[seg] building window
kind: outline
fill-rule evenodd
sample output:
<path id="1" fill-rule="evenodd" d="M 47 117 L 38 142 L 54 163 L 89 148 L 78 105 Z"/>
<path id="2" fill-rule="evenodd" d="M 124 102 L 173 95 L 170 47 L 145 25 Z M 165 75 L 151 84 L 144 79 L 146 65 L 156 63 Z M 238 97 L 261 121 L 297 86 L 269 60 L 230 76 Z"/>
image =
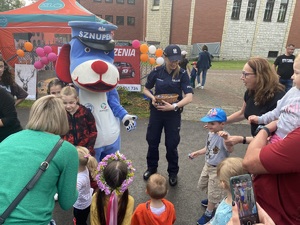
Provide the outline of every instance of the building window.
<path id="1" fill-rule="evenodd" d="M 114 1 L 112 0 L 105 0 L 106 3 L 112 3 Z"/>
<path id="2" fill-rule="evenodd" d="M 127 17 L 127 25 L 132 26 L 136 25 L 135 24 L 135 17 Z"/>
<path id="3" fill-rule="evenodd" d="M 241 6 L 241 0 L 234 0 L 232 11 L 231 19 L 238 20 L 239 18 Z"/>
<path id="4" fill-rule="evenodd" d="M 102 15 L 101 14 L 97 14 L 98 17 L 101 18 L 102 18 Z"/>
<path id="5" fill-rule="evenodd" d="M 252 20 L 253 22 L 254 18 L 256 5 L 256 0 L 249 0 L 248 3 L 246 18 L 246 20 Z"/>
<path id="6" fill-rule="evenodd" d="M 116 2 L 120 4 L 124 4 L 124 0 L 116 0 Z"/>
<path id="7" fill-rule="evenodd" d="M 92 0 L 95 2 L 102 2 L 102 0 Z"/>
<path id="8" fill-rule="evenodd" d="M 106 21 L 113 23 L 113 16 L 111 15 L 106 15 L 105 18 Z"/>
<path id="9" fill-rule="evenodd" d="M 124 25 L 124 16 L 117 16 L 116 19 L 116 24 L 119 25 Z"/>
<path id="10" fill-rule="evenodd" d="M 128 4 L 135 4 L 135 0 L 128 0 L 128 2 L 127 0 Z"/>
<path id="11" fill-rule="evenodd" d="M 160 0 L 153 0 L 153 6 L 159 6 L 160 4 Z"/>
<path id="12" fill-rule="evenodd" d="M 284 22 L 285 20 L 285 18 L 287 10 L 288 4 L 288 0 L 281 0 L 281 4 L 280 5 L 278 17 L 277 21 L 280 22 Z"/>
<path id="13" fill-rule="evenodd" d="M 263 20 L 267 22 L 270 22 L 272 17 L 272 14 L 274 6 L 274 0 L 268 0 L 266 4 L 266 10 L 265 8 L 264 18 Z"/>

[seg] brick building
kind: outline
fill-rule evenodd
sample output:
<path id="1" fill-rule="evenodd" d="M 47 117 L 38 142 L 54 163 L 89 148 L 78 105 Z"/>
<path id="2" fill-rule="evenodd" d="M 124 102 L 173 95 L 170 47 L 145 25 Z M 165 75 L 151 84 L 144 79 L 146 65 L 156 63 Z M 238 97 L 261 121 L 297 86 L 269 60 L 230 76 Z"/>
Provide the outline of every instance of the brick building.
<path id="1" fill-rule="evenodd" d="M 185 0 L 77 0 L 82 5 L 95 14 L 117 25 L 118 29 L 115 33 L 115 40 L 129 42 L 135 39 L 152 44 L 152 43 L 164 48 L 170 43 L 177 44 L 187 51 L 192 55 L 195 46 L 200 46 L 203 44 L 214 44 L 218 50 L 217 55 L 222 59 L 246 59 L 252 56 L 274 57 L 285 52 L 285 48 L 286 44 L 291 43 L 295 44 L 298 49 L 300 45 L 300 14 L 295 12 L 300 12 L 300 1 L 293 0 Z"/>

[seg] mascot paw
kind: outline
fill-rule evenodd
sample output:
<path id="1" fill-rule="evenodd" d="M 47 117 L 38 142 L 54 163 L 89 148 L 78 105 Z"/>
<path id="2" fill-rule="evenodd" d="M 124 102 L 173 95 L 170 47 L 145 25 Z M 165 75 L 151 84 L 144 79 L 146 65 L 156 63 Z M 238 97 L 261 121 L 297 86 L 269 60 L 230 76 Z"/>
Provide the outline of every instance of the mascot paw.
<path id="1" fill-rule="evenodd" d="M 135 115 L 130 115 L 128 114 L 124 116 L 122 120 L 122 122 L 126 128 L 127 131 L 129 132 L 135 129 L 136 127 L 136 121 L 135 121 L 138 117 Z"/>

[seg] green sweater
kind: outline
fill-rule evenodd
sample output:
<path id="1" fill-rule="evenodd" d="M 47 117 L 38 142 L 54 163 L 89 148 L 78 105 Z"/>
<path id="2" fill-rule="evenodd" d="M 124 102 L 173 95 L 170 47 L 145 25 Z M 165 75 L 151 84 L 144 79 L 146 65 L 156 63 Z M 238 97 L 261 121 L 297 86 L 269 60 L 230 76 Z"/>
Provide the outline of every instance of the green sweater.
<path id="1" fill-rule="evenodd" d="M 58 193 L 59 199 L 59 203 L 62 209 L 67 210 L 72 207 L 77 198 L 78 194 L 76 188 L 76 183 L 78 167 L 78 154 L 75 147 L 65 140 L 63 144 L 50 163 L 49 168 L 42 175 L 40 179 L 32 190 L 27 193 L 27 194 L 6 220 L 5 225 L 47 225 L 51 219 L 55 203 L 53 197 L 55 193 Z M 10 136 L 0 143 L 0 169 L 1 173 L 0 180 L 0 213 L 1 215 L 8 206 L 28 182 L 36 172 L 42 161 L 44 161 L 60 137 L 55 135 L 44 132 L 29 130 L 23 130 Z"/>

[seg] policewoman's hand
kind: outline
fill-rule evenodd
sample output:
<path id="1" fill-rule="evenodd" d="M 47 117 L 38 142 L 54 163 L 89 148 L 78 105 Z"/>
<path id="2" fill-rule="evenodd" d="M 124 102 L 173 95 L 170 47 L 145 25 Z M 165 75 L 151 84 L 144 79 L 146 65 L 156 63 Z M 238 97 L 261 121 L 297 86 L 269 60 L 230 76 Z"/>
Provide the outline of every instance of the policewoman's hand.
<path id="1" fill-rule="evenodd" d="M 163 104 L 159 105 L 157 104 L 156 108 L 158 109 L 156 110 L 163 111 L 174 111 L 174 106 L 171 104 L 163 100 L 162 99 Z"/>

